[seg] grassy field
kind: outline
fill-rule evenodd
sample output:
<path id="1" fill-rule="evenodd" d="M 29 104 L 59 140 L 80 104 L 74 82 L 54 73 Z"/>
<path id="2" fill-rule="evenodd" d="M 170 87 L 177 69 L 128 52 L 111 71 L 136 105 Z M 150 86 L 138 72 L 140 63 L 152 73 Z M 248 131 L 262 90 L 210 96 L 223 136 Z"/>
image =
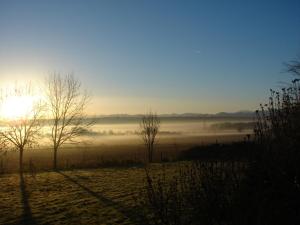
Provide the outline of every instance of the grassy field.
<path id="1" fill-rule="evenodd" d="M 68 169 L 61 172 L 44 172 L 52 167 L 52 151 L 40 150 L 27 150 L 24 158 L 24 166 L 26 171 L 28 169 L 29 159 L 33 162 L 38 172 L 35 177 L 28 173 L 24 173 L 21 177 L 17 172 L 18 152 L 9 152 L 4 161 L 5 170 L 9 173 L 0 176 L 0 225 L 21 224 L 110 224 L 143 224 L 143 220 L 140 215 L 141 208 L 136 208 L 134 196 L 139 192 L 144 184 L 145 172 L 142 167 L 101 167 L 102 159 L 107 160 L 112 159 L 114 163 L 118 160 L 134 159 L 135 157 L 139 160 L 143 159 L 145 153 L 142 145 L 133 144 L 131 145 L 111 145 L 93 146 L 82 148 L 64 148 L 59 155 L 59 162 L 62 168 L 78 168 L 76 169 Z M 162 151 L 166 157 L 171 158 L 179 152 L 202 142 L 194 137 L 191 140 L 187 139 L 180 140 L 174 144 L 168 141 L 168 143 L 160 142 L 157 151 L 158 161 Z M 219 138 L 224 142 L 241 139 L 241 136 L 228 136 Z M 164 163 L 167 170 L 173 170 L 177 168 L 177 163 Z M 151 166 L 152 172 L 161 171 L 161 164 L 158 163 Z M 207 143 L 214 143 L 215 137 L 205 138 Z M 77 169 L 80 168 L 91 168 L 89 169 Z M 96 169 L 90 169 L 94 167 L 99 167 Z M 64 166 L 68 164 L 71 166 Z"/>
<path id="2" fill-rule="evenodd" d="M 145 161 L 145 148 L 141 140 L 137 138 L 137 141 L 128 141 L 127 139 L 115 140 L 105 144 L 97 145 L 90 144 L 84 145 L 83 144 L 74 146 L 75 145 L 63 146 L 58 153 L 58 164 L 60 168 L 68 169 L 95 168 L 105 166 L 110 162 L 123 161 L 141 162 Z M 207 145 L 218 142 L 219 143 L 230 143 L 234 141 L 244 140 L 245 134 L 232 134 L 220 136 L 215 135 L 209 136 L 195 136 L 183 137 L 174 139 L 170 138 L 159 139 L 154 156 L 155 162 L 160 162 L 162 157 L 168 161 L 172 161 L 177 158 L 178 154 L 183 151 L 198 145 Z M 53 152 L 52 148 L 46 147 L 39 147 L 41 148 L 25 149 L 23 162 L 26 171 L 28 168 L 29 162 L 32 162 L 37 170 L 48 170 L 52 169 Z M 0 158 L 0 174 L 2 165 L 5 173 L 17 172 L 18 170 L 19 151 L 8 151 L 5 157 Z"/>
<path id="3" fill-rule="evenodd" d="M 143 184 L 144 176 L 144 168 L 135 168 L 117 169 L 111 168 L 109 169 L 80 170 L 57 172 L 46 172 L 38 173 L 35 178 L 29 174 L 24 174 L 22 179 L 19 174 L 11 174 L 0 177 L 0 224 L 86 224 L 143 224 L 138 214 L 138 209 L 133 208 L 135 201 L 132 195 L 137 192 Z"/>

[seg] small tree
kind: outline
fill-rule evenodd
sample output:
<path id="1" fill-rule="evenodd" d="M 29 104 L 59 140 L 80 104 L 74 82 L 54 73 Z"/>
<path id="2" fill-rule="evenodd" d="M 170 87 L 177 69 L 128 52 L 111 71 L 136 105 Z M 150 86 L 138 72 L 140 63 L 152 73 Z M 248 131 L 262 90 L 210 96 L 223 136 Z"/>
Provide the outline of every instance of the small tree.
<path id="1" fill-rule="evenodd" d="M 9 114 L 8 117 L 3 119 L 3 125 L 0 131 L 0 136 L 1 140 L 7 143 L 16 148 L 19 152 L 19 170 L 21 174 L 23 171 L 23 155 L 26 147 L 30 147 L 34 144 L 36 144 L 37 137 L 40 135 L 41 124 L 40 123 L 42 118 L 43 112 L 43 106 L 40 100 L 34 100 L 34 96 L 32 94 L 32 90 L 31 86 L 21 87 L 16 86 L 12 91 L 1 97 L 1 108 L 4 108 L 7 112 L 11 112 L 11 118 Z M 20 111 L 18 115 L 16 113 L 16 109 Z"/>
<path id="2" fill-rule="evenodd" d="M 92 121 L 88 121 L 87 117 L 84 112 L 86 108 L 89 98 L 86 92 L 82 91 L 81 84 L 78 80 L 77 81 L 71 73 L 63 77 L 59 74 L 53 74 L 49 76 L 46 82 L 47 88 L 47 94 L 46 94 L 51 124 L 51 140 L 53 144 L 53 169 L 57 171 L 57 155 L 58 151 L 63 144 L 67 143 L 74 143 L 76 138 L 85 130 L 92 125 Z"/>
<path id="3" fill-rule="evenodd" d="M 143 116 L 141 121 L 140 123 L 140 127 L 141 131 L 140 134 L 146 148 L 148 161 L 149 162 L 151 163 L 153 161 L 153 157 L 156 143 L 157 139 L 157 135 L 159 131 L 160 127 L 160 120 L 156 113 L 149 112 Z"/>

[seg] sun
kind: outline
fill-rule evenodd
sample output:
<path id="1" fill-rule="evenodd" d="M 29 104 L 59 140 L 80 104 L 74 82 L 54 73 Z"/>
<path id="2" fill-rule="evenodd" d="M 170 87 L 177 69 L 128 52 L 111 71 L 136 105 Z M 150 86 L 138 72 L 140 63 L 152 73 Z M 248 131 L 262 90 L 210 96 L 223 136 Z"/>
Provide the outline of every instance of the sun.
<path id="1" fill-rule="evenodd" d="M 0 111 L 0 117 L 6 120 L 15 120 L 27 118 L 31 116 L 33 112 L 34 106 L 36 99 L 36 97 L 32 96 L 10 96 L 5 99 L 1 102 Z"/>

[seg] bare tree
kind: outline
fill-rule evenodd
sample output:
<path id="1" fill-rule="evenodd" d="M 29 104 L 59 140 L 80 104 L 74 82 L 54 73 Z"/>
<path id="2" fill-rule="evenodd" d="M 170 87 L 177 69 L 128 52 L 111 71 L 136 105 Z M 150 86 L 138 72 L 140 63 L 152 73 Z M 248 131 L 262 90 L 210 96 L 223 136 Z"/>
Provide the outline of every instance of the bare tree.
<path id="1" fill-rule="evenodd" d="M 43 114 L 43 104 L 39 101 L 35 101 L 32 105 L 28 105 L 27 111 L 21 112 L 20 116 L 16 117 L 7 118 L 2 121 L 3 125 L 0 130 L 0 139 L 15 148 L 19 151 L 19 170 L 21 174 L 23 171 L 23 156 L 24 152 L 27 147 L 31 147 L 35 144 L 37 144 L 37 139 L 40 134 L 41 125 L 41 121 Z M 6 96 L 1 96 L 1 103 L 2 107 L 5 101 L 12 101 L 11 98 L 19 98 L 19 103 L 21 104 L 22 98 L 30 96 L 32 92 L 31 86 L 21 87 L 16 86 L 12 92 L 5 95 Z M 9 109 L 13 114 L 13 110 L 18 110 L 14 108 L 15 109 Z M 6 107 L 10 106 L 9 103 Z M 25 110 L 24 108 L 21 110 Z"/>
<path id="2" fill-rule="evenodd" d="M 75 140 L 80 134 L 92 125 L 91 121 L 87 119 L 85 112 L 86 107 L 88 103 L 89 97 L 85 91 L 82 91 L 81 84 L 78 80 L 76 80 L 72 74 L 64 76 L 55 73 L 55 74 L 50 75 L 46 82 L 47 86 L 47 94 L 46 94 L 48 105 L 48 109 L 50 114 L 51 128 L 51 139 L 53 146 L 53 169 L 57 171 L 57 157 L 58 151 L 63 144 L 69 143 L 79 142 Z"/>
<path id="3" fill-rule="evenodd" d="M 156 143 L 157 139 L 157 135 L 159 131 L 160 127 L 160 120 L 156 113 L 152 113 L 150 110 L 150 112 L 144 115 L 140 123 L 140 127 L 141 131 L 140 134 L 143 140 L 144 144 L 146 148 L 148 160 L 150 163 L 153 161 L 153 157 Z"/>

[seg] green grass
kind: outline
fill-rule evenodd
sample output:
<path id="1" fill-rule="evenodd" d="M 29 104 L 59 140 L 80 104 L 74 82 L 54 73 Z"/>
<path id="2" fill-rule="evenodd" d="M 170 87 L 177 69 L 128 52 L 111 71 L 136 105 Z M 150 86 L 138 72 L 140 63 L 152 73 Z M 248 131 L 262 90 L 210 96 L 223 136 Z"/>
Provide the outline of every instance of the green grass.
<path id="1" fill-rule="evenodd" d="M 100 224 L 142 224 L 141 218 L 137 215 L 139 210 L 134 207 L 135 203 L 133 196 L 142 187 L 145 174 L 143 168 L 136 168 L 116 169 L 113 168 L 109 169 L 99 169 L 87 170 L 65 171 L 60 173 L 54 172 L 48 172 L 38 173 L 35 178 L 28 174 L 24 175 L 25 190 L 21 190 L 20 177 L 17 173 L 0 177 L 0 224 Z"/>

